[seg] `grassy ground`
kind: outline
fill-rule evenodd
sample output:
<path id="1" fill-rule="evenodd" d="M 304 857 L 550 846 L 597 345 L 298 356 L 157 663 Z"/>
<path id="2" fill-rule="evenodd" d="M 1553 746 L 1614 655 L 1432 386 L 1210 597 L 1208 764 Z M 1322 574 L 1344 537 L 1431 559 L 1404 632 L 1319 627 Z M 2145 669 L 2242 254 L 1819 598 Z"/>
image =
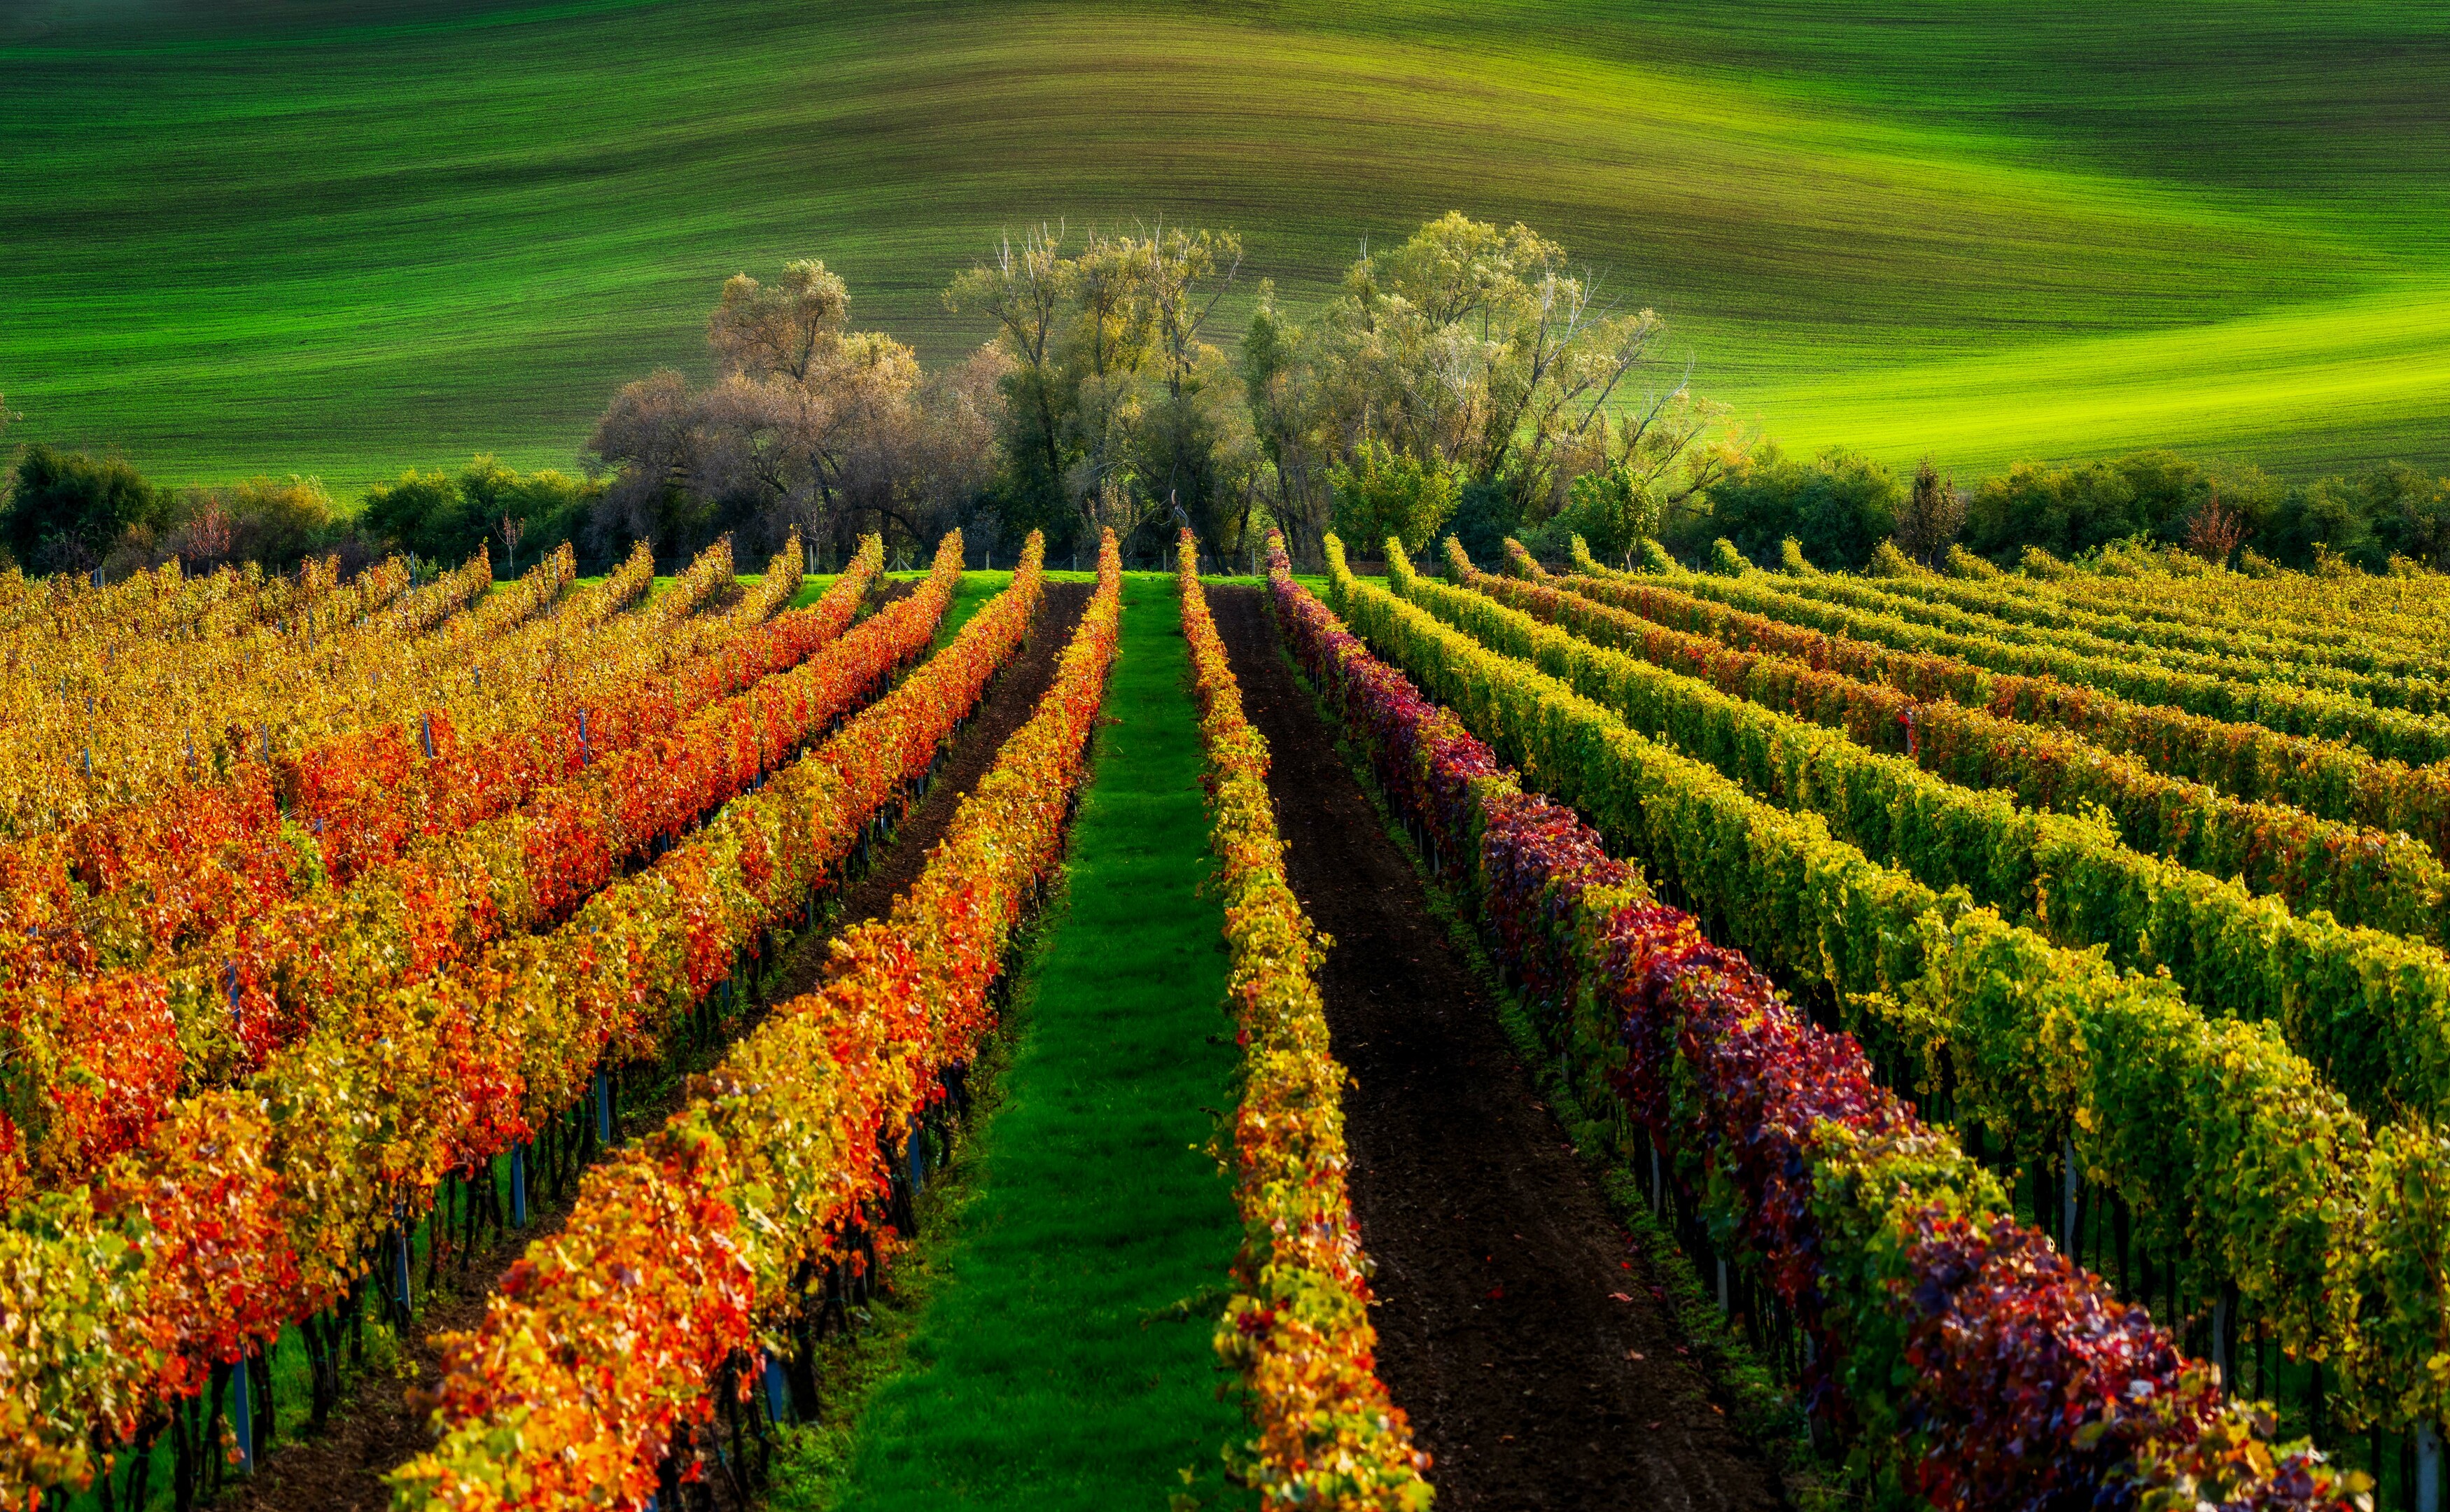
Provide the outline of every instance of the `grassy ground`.
<path id="1" fill-rule="evenodd" d="M 1365 236 L 1381 244 L 1443 208 L 1529 220 L 1607 269 L 1621 297 L 1668 314 L 1699 380 L 1798 447 L 1851 439 L 1898 460 L 1931 447 L 1951 469 L 2167 440 L 2315 467 L 2389 454 L 2450 460 L 2437 411 L 2450 376 L 2450 258 L 2436 231 L 2450 196 L 2450 128 L 2434 107 L 2450 43 L 2440 11 L 2382 0 L 2298 9 L 2262 0 L 2139 8 L 2094 0 L 1762 0 L 1762 4 L 1258 0 L 1195 8 L 1125 0 L 918 6 L 900 0 L 564 0 L 554 5 L 393 0 L 24 0 L 0 9 L 0 195 L 10 256 L 0 262 L 0 381 L 29 437 L 109 443 L 171 479 L 308 471 L 345 494 L 408 465 L 456 464 L 481 448 L 524 466 L 569 462 L 614 384 L 660 364 L 699 364 L 704 313 L 724 275 L 816 254 L 850 277 L 856 313 L 949 357 L 984 334 L 942 313 L 937 291 L 1001 229 L 1044 219 L 1196 218 L 1238 225 L 1251 244 L 1246 275 L 1314 291 Z"/>
<path id="2" fill-rule="evenodd" d="M 935 645 L 941 649 L 979 608 L 1008 587 L 1012 576 L 1010 571 L 965 571 L 943 620 Z M 804 608 L 815 605 L 838 579 L 839 573 L 815 573 L 805 575 L 801 588 L 787 604 L 785 608 Z M 891 581 L 922 581 L 928 574 L 924 571 L 891 572 L 883 575 Z M 740 579 L 745 587 L 757 581 L 754 575 L 743 574 Z M 656 591 L 671 580 L 656 578 Z M 1076 574 L 1055 572 L 1051 577 L 1067 578 Z M 1077 574 L 1085 578 L 1095 574 Z"/>
<path id="3" fill-rule="evenodd" d="M 1013 574 L 1010 570 L 965 570 L 941 624 L 935 643 L 937 649 L 948 645 L 971 615 L 1010 585 Z M 1095 581 L 1095 573 L 1059 571 L 1046 573 L 1048 581 Z M 922 571 L 885 573 L 889 579 L 918 581 L 926 575 Z M 805 591 L 800 596 L 812 603 L 817 595 Z M 810 578 L 810 583 L 830 582 L 830 578 Z"/>
<path id="4" fill-rule="evenodd" d="M 894 1322 L 891 1350 L 899 1368 L 875 1386 L 844 1444 L 811 1440 L 782 1475 L 774 1504 L 783 1509 L 1155 1507 L 1182 1493 L 1212 1506 L 1235 1504 L 1221 1478 L 1220 1449 L 1242 1426 L 1236 1406 L 1221 1397 L 1210 1335 L 1239 1233 L 1227 1179 L 1202 1148 L 1213 1131 L 1208 1110 L 1228 1106 L 1236 1054 L 1221 1006 L 1224 976 L 1217 904 L 1198 891 L 1208 867 L 1198 735 L 1183 681 L 1187 665 L 1173 581 L 1161 573 L 1127 577 L 1122 644 L 1096 766 L 1074 833 L 1067 896 L 1021 982 L 993 1111 L 971 1132 L 959 1198 L 910 1262 L 925 1307 Z"/>

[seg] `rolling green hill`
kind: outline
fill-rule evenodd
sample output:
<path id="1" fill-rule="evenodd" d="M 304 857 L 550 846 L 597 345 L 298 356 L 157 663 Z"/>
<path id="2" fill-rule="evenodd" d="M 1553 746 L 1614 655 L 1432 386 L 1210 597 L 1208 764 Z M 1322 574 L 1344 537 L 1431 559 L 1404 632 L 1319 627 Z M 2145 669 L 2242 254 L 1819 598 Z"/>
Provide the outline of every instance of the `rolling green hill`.
<path id="1" fill-rule="evenodd" d="M 1365 237 L 1386 242 L 1445 208 L 1529 222 L 1607 271 L 1611 290 L 1671 318 L 1679 363 L 1794 448 L 1847 440 L 1896 460 L 1929 450 L 1960 474 L 2016 456 L 2070 456 L 2163 441 L 2308 471 L 2386 456 L 2450 462 L 2450 133 L 2437 93 L 2450 68 L 2450 21 L 2421 6 L 1915 0 L 1429 5 L 1413 0 L 1181 5 L 676 0 L 481 6 L 467 0 L 0 0 L 0 391 L 28 417 L 12 436 L 107 445 L 173 480 L 306 471 L 340 489 L 487 449 L 518 465 L 568 464 L 613 386 L 658 364 L 698 364 L 702 317 L 724 275 L 819 255 L 851 280 L 855 315 L 947 358 L 984 334 L 943 315 L 936 293 L 1001 229 L 1035 221 L 1200 220 L 1244 232 L 1246 283 L 1267 275 L 1295 298 L 1332 275 Z"/>

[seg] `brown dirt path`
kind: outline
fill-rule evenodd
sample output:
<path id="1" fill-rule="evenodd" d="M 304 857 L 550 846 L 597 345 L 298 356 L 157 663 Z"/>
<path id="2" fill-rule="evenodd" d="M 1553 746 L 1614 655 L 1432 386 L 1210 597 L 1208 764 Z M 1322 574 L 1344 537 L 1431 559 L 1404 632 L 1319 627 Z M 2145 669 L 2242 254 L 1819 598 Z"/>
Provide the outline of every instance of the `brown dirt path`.
<path id="1" fill-rule="evenodd" d="M 1335 1053 L 1358 1080 L 1345 1097 L 1352 1196 L 1364 1246 L 1375 1261 L 1380 1372 L 1436 1462 L 1430 1475 L 1442 1509 L 1774 1508 L 1783 1504 L 1776 1473 L 1710 1399 L 1710 1384 L 1684 1354 L 1680 1328 L 1648 1286 L 1649 1258 L 1634 1248 L 1514 1056 L 1488 992 L 1428 907 L 1419 880 L 1335 750 L 1335 739 L 1282 659 L 1259 590 L 1216 586 L 1210 596 L 1250 717 L 1267 738 L 1290 880 L 1312 920 L 1334 941 L 1320 978 Z"/>
<path id="2" fill-rule="evenodd" d="M 923 799 L 901 818 L 886 852 L 854 882 L 835 906 L 833 932 L 885 915 L 896 896 L 918 877 L 931 849 L 946 831 L 960 802 L 989 770 L 1007 739 L 1026 722 L 1052 683 L 1060 656 L 1075 631 L 1096 589 L 1092 583 L 1049 582 L 1025 644 L 999 675 Z M 788 958 L 770 1000 L 779 1003 L 815 987 L 828 955 L 822 939 Z"/>
<path id="3" fill-rule="evenodd" d="M 572 1181 L 570 1196 L 559 1200 L 532 1184 L 528 1228 L 481 1231 L 463 1274 L 456 1255 L 447 1257 L 436 1289 L 427 1292 L 421 1254 L 414 1271 L 420 1311 L 399 1344 L 399 1375 L 366 1368 L 342 1384 L 339 1403 L 322 1435 L 299 1438 L 307 1405 L 301 1401 L 284 1402 L 279 1438 L 268 1447 L 253 1478 L 239 1483 L 223 1504 L 243 1509 L 277 1509 L 281 1512 L 382 1512 L 392 1504 L 382 1475 L 433 1444 L 423 1411 L 409 1405 L 410 1390 L 432 1391 L 439 1386 L 440 1355 L 433 1337 L 477 1328 L 499 1275 L 536 1239 L 559 1231 L 576 1195 L 577 1182 Z M 638 1108 L 622 1102 L 616 1139 L 659 1121 L 678 1101 L 670 1098 Z M 165 1471 L 155 1468 L 157 1485 L 167 1485 Z"/>
<path id="4" fill-rule="evenodd" d="M 424 1410 L 410 1405 L 411 1390 L 431 1391 L 438 1386 L 440 1358 L 434 1336 L 476 1328 L 500 1274 L 536 1239 L 558 1231 L 572 1205 L 535 1192 L 529 1228 L 481 1236 L 460 1282 L 456 1260 L 401 1346 L 403 1375 L 363 1372 L 342 1386 L 341 1401 L 323 1435 L 300 1439 L 296 1420 L 283 1422 L 255 1478 L 241 1483 L 227 1503 L 249 1512 L 382 1512 L 391 1502 L 382 1476 L 432 1444 Z M 984 775 L 1007 738 L 1030 717 L 1094 591 L 1094 584 L 1051 582 L 1026 642 L 996 680 L 924 799 L 904 817 L 885 851 L 845 895 L 826 932 L 796 943 L 766 1002 L 781 1002 L 815 984 L 831 937 L 843 927 L 882 915 L 916 876 L 964 794 Z M 676 1077 L 652 1100 L 619 1100 L 620 1136 L 653 1127 L 677 1107 L 684 1083 Z M 887 582 L 878 596 L 886 603 L 916 589 L 915 583 Z M 166 1470 L 156 1467 L 156 1481 L 167 1484 Z M 423 1266 L 417 1272 L 422 1300 Z"/>

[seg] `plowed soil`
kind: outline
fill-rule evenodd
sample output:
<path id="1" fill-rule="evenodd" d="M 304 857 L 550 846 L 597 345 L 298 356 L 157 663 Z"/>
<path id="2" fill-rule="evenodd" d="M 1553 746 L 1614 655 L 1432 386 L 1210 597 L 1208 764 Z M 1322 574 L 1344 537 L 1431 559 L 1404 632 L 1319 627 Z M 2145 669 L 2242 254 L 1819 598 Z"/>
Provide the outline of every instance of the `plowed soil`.
<path id="1" fill-rule="evenodd" d="M 998 677 L 923 800 L 901 818 L 886 852 L 844 894 L 835 915 L 837 930 L 885 915 L 896 896 L 919 877 L 929 852 L 945 832 L 961 801 L 988 771 L 1006 740 L 1027 721 L 1053 680 L 1057 664 L 1094 594 L 1094 583 L 1050 582 L 1025 644 Z M 773 999 L 779 1003 L 817 984 L 826 958 L 823 940 L 787 959 Z"/>
<path id="2" fill-rule="evenodd" d="M 1345 1098 L 1352 1197 L 1364 1245 L 1378 1266 L 1373 1310 L 1381 1374 L 1436 1463 L 1430 1474 L 1444 1509 L 1774 1508 L 1783 1504 L 1776 1472 L 1732 1425 L 1649 1283 L 1651 1261 L 1611 1218 L 1603 1195 L 1516 1059 L 1487 990 L 1429 909 L 1419 879 L 1335 750 L 1335 738 L 1283 660 L 1259 590 L 1218 586 L 1209 592 L 1250 717 L 1268 739 L 1290 881 L 1312 919 L 1334 941 L 1320 978 L 1335 1054 L 1358 1080 Z"/>

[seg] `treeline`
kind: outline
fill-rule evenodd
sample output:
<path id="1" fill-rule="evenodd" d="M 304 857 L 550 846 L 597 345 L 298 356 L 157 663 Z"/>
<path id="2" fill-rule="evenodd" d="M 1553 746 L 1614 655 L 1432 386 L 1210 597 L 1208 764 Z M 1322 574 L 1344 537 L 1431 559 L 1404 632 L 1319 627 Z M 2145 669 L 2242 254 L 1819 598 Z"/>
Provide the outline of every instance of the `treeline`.
<path id="1" fill-rule="evenodd" d="M 359 531 L 314 480 L 259 478 L 230 487 L 176 490 L 156 486 L 125 459 L 66 452 L 39 443 L 24 448 L 8 480 L 6 514 L 0 514 L 0 545 L 18 567 L 34 572 L 103 572 L 114 578 L 179 557 L 194 568 L 248 560 L 288 569 L 311 554 L 339 554 L 349 571 L 379 557 L 382 544 Z"/>
<path id="2" fill-rule="evenodd" d="M 2029 461 L 1964 489 L 1927 463 L 1910 476 L 1843 448 L 1799 458 L 1746 435 L 1664 359 L 1665 326 L 1536 232 L 1447 214 L 1394 246 L 1363 252 L 1324 300 L 1294 308 L 1261 280 L 1232 352 L 1217 344 L 1217 311 L 1242 272 L 1238 236 L 1189 225 L 1077 234 L 1059 224 L 1003 240 L 943 289 L 944 306 L 993 330 L 980 349 L 931 373 L 893 336 L 850 328 L 850 289 L 819 261 L 792 262 L 770 283 L 743 273 L 725 282 L 708 321 L 709 381 L 667 369 L 621 387 L 595 424 L 578 475 L 515 473 L 481 456 L 458 474 L 410 472 L 348 515 L 306 481 L 156 491 L 124 462 L 31 448 L 18 460 L 0 545 L 31 571 L 118 571 L 179 556 L 193 564 L 403 551 L 454 562 L 487 545 L 501 567 L 570 541 L 586 560 L 612 560 L 642 540 L 662 559 L 684 558 L 727 533 L 753 554 L 798 532 L 815 567 L 846 560 L 867 531 L 914 554 L 955 526 L 980 550 L 1007 556 L 1035 530 L 1059 560 L 1112 527 L 1129 558 L 1149 559 L 1184 524 L 1230 557 L 1281 528 L 1298 557 L 1315 558 L 1322 536 L 1421 545 L 1449 531 L 1477 557 L 1495 558 L 1508 534 L 1552 557 L 1577 533 L 1600 555 L 1628 561 L 1650 540 L 1692 563 L 1799 556 L 1818 567 L 1862 569 L 1889 551 L 1919 562 L 2012 565 L 2034 549 L 2067 559 L 2125 541 L 2181 547 L 2249 569 L 2450 566 L 2450 481 L 2399 464 L 2304 483 L 2156 450 L 2071 466 Z"/>
<path id="3" fill-rule="evenodd" d="M 1002 241 L 943 291 L 947 310 L 987 320 L 994 336 L 966 359 L 930 377 L 893 338 L 847 330 L 848 290 L 820 262 L 794 263 L 773 287 L 743 275 L 728 283 L 708 327 L 715 381 L 693 389 L 679 373 L 662 372 L 622 389 L 597 427 L 590 451 L 612 480 L 597 518 L 610 530 L 664 546 L 723 529 L 765 542 L 792 528 L 839 551 L 865 530 L 919 542 L 954 524 L 1008 552 L 1037 530 L 1060 557 L 1111 527 L 1129 556 L 1153 556 L 1182 524 L 1231 556 L 1279 528 L 1310 552 L 1331 527 L 1354 539 L 1421 539 L 1450 523 L 1494 537 L 1567 513 L 1684 505 L 1743 457 L 1718 407 L 1650 378 L 1665 326 L 1650 310 L 1626 311 L 1561 247 L 1521 225 L 1505 228 L 1449 213 L 1396 246 L 1358 257 L 1332 297 L 1309 310 L 1286 307 L 1265 281 L 1234 354 L 1215 342 L 1216 312 L 1242 267 L 1235 234 L 1181 225 L 1117 234 L 1042 226 Z"/>
<path id="4" fill-rule="evenodd" d="M 1835 448 L 1804 461 L 1765 444 L 1732 468 L 1690 507 L 1662 513 L 1655 533 L 1673 554 L 1696 565 L 1712 562 L 1721 538 L 1757 564 L 1780 561 L 1789 539 L 1815 567 L 1858 569 L 1871 565 L 1885 542 L 1915 562 L 1941 566 L 1954 547 L 2003 568 L 2019 564 L 2033 550 L 2068 560 L 2130 542 L 2179 549 L 2250 572 L 2280 566 L 2317 571 L 2450 568 L 2450 479 L 2393 462 L 2358 474 L 2289 483 L 2255 467 L 2206 462 L 2157 448 L 2077 464 L 2020 462 L 1967 490 L 1937 475 L 1928 460 L 1909 478 L 1861 455 Z M 1584 530 L 1594 552 L 1621 558 L 1639 548 L 1641 533 Z M 1533 544 L 1540 555 L 1565 555 L 1563 533 L 1553 529 Z"/>
<path id="5" fill-rule="evenodd" d="M 287 571 L 309 557 L 336 556 L 345 573 L 398 552 L 454 565 L 489 547 L 497 568 L 514 574 L 519 565 L 586 533 L 592 510 L 606 494 L 605 482 L 549 471 L 521 475 L 481 456 L 458 475 L 410 473 L 396 484 L 375 489 L 356 514 L 340 508 L 317 479 L 257 479 L 225 487 L 170 489 L 155 485 L 125 459 L 66 452 L 39 443 L 24 448 L 7 477 L 0 519 L 0 551 L 24 571 L 121 576 L 178 559 L 192 571 L 244 561 Z"/>
<path id="6" fill-rule="evenodd" d="M 771 283 L 744 274 L 726 282 L 708 322 L 710 382 L 664 370 L 622 387 L 593 428 L 583 477 L 513 474 L 481 460 L 457 476 L 415 473 L 371 493 L 360 514 L 344 519 L 308 484 L 159 494 L 121 462 L 44 453 L 39 467 L 77 471 L 76 487 L 19 489 L 8 539 L 17 561 L 41 572 L 255 553 L 276 563 L 313 549 L 401 550 L 455 560 L 484 543 L 532 552 L 572 539 L 585 558 L 611 558 L 641 540 L 671 559 L 729 533 L 752 553 L 799 532 L 816 565 L 845 558 L 868 530 L 913 548 L 959 525 L 983 549 L 1009 553 L 1035 529 L 1060 558 L 1113 527 L 1130 556 L 1154 557 L 1179 523 L 1232 554 L 1279 527 L 1308 555 L 1331 527 L 1354 538 L 1423 538 L 1449 523 L 1498 536 L 1560 514 L 1694 497 L 1743 453 L 1721 434 L 1720 408 L 1648 378 L 1665 327 L 1649 310 L 1621 311 L 1597 280 L 1536 232 L 1447 215 L 1398 245 L 1356 259 L 1332 299 L 1295 310 L 1262 281 L 1235 352 L 1218 344 L 1215 315 L 1241 274 L 1241 245 L 1235 234 L 1181 225 L 1114 233 L 1042 227 L 1001 242 L 943 291 L 947 310 L 985 320 L 994 336 L 967 358 L 930 374 L 895 337 L 849 328 L 850 290 L 820 262 L 793 262 Z M 298 504 L 307 520 L 273 543 L 252 524 L 273 493 Z"/>

